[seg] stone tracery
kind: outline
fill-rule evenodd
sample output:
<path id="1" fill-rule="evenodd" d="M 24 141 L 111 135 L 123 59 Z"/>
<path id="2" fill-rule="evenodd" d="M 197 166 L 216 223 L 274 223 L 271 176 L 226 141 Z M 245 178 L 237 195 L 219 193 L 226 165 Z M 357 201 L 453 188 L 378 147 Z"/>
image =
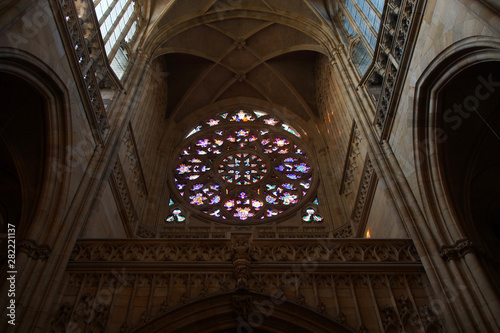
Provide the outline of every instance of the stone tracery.
<path id="1" fill-rule="evenodd" d="M 174 182 L 180 196 L 190 207 L 202 212 L 208 217 L 217 221 L 252 222 L 267 221 L 296 208 L 312 193 L 314 172 L 311 160 L 300 145 L 301 134 L 291 126 L 262 111 L 239 110 L 220 114 L 195 127 L 188 135 L 174 167 Z"/>

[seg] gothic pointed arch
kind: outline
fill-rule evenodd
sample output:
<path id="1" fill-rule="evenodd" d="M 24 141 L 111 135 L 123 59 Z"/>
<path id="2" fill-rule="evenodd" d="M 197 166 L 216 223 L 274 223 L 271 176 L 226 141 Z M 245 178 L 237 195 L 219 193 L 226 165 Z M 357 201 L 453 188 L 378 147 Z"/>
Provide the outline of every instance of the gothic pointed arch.
<path id="1" fill-rule="evenodd" d="M 135 329 L 132 333 L 157 332 L 186 333 L 203 331 L 212 333 L 221 332 L 245 332 L 278 333 L 283 331 L 301 333 L 352 333 L 356 331 L 328 316 L 311 309 L 287 300 L 277 299 L 271 296 L 255 292 L 247 292 L 243 293 L 231 292 L 194 300 L 187 304 L 176 307 Z"/>
<path id="2" fill-rule="evenodd" d="M 17 189 L 20 193 L 19 201 L 14 204 L 14 209 L 18 203 L 21 207 L 18 216 L 10 216 L 18 227 L 19 239 L 25 238 L 35 241 L 46 242 L 39 238 L 44 228 L 53 228 L 69 174 L 63 171 L 68 162 L 64 149 L 69 142 L 67 136 L 70 125 L 69 115 L 66 114 L 66 99 L 63 84 L 55 73 L 44 63 L 30 55 L 19 50 L 4 48 L 0 50 L 0 76 L 2 80 L 2 99 L 5 107 L 2 113 L 2 160 L 7 161 L 5 170 L 18 185 Z M 4 194 L 7 199 L 10 195 L 17 197 L 15 188 L 11 187 Z M 31 96 L 27 101 L 24 96 Z"/>
<path id="3" fill-rule="evenodd" d="M 414 129 L 415 165 L 423 187 L 422 196 L 426 208 L 432 218 L 431 228 L 435 231 L 436 241 L 441 245 L 441 255 L 446 261 L 459 260 L 469 253 L 475 252 L 483 263 L 483 269 L 487 270 L 491 281 L 498 292 L 499 257 L 500 249 L 498 188 L 500 181 L 498 174 L 500 145 L 500 118 L 498 117 L 500 80 L 500 41 L 484 37 L 473 37 L 461 41 L 451 46 L 433 61 L 424 72 L 417 84 L 416 116 Z"/>

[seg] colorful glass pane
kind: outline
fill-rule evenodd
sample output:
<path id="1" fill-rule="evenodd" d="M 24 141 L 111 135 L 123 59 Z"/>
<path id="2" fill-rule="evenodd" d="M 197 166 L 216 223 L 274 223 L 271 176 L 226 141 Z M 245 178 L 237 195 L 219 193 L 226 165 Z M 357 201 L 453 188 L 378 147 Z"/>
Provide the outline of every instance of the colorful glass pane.
<path id="1" fill-rule="evenodd" d="M 186 137 L 186 138 L 200 131 L 202 127 L 202 125 L 200 125 L 198 126 L 191 131 Z"/>
<path id="2" fill-rule="evenodd" d="M 313 179 L 309 175 L 307 180 L 300 179 L 306 175 L 311 173 L 312 169 L 303 150 L 298 146 L 295 138 L 300 136 L 297 131 L 277 118 L 261 111 L 249 110 L 237 110 L 233 113 L 223 113 L 203 121 L 201 125 L 192 130 L 193 134 L 204 130 L 205 136 L 186 140 L 188 144 L 182 149 L 174 171 L 176 173 L 175 186 L 186 202 L 214 219 L 243 221 L 255 219 L 259 221 L 264 221 L 277 216 L 297 205 L 302 198 L 308 195 Z M 263 119 L 259 123 L 265 129 L 260 129 L 241 123 L 255 121 L 255 119 Z M 312 222 L 322 220 L 321 216 L 314 213 L 303 215 Z M 175 215 L 167 217 L 174 221 L 179 221 Z M 223 126 L 222 129 L 212 129 L 213 126 Z M 216 171 L 212 172 L 212 165 L 215 165 Z"/>
<path id="3" fill-rule="evenodd" d="M 257 118 L 259 118 L 263 116 L 267 115 L 267 113 L 262 111 L 258 111 L 254 110 L 254 114 L 255 114 Z"/>
<path id="4" fill-rule="evenodd" d="M 307 164 L 303 163 L 298 164 L 294 165 L 295 170 L 293 171 L 297 172 L 306 173 L 310 170 L 310 168 Z"/>
<path id="5" fill-rule="evenodd" d="M 203 205 L 205 200 L 207 200 L 207 196 L 206 198 L 202 193 L 197 193 L 194 195 L 189 197 L 190 200 L 191 198 L 191 202 L 190 203 L 194 205 Z"/>
<path id="6" fill-rule="evenodd" d="M 164 220 L 167 222 L 181 222 L 185 221 L 186 217 L 182 215 L 182 210 L 178 208 L 174 208 L 176 209 L 173 209 L 171 214 Z"/>
<path id="7" fill-rule="evenodd" d="M 215 211 L 209 213 L 210 216 L 218 217 L 222 216 L 220 214 L 220 209 L 218 209 L 214 210 Z"/>
<path id="8" fill-rule="evenodd" d="M 253 206 L 256 210 L 260 210 L 258 209 L 262 208 L 263 204 L 261 201 L 257 200 L 252 200 L 252 208 Z"/>
<path id="9" fill-rule="evenodd" d="M 216 204 L 220 202 L 220 197 L 221 196 L 217 195 L 215 196 L 211 199 L 210 204 Z"/>
<path id="10" fill-rule="evenodd" d="M 280 197 L 280 201 L 281 199 L 284 205 L 289 205 L 297 203 L 297 195 L 291 194 L 287 192 L 288 193 L 284 193 L 284 195 Z"/>
<path id="11" fill-rule="evenodd" d="M 289 144 L 289 141 L 284 138 L 276 138 L 274 141 L 274 142 L 278 147 L 282 147 Z"/>
<path id="12" fill-rule="evenodd" d="M 211 142 L 207 139 L 201 139 L 201 141 L 200 139 L 196 145 L 204 148 L 208 146 L 210 143 Z"/>
<path id="13" fill-rule="evenodd" d="M 238 219 L 245 220 L 251 217 L 255 215 L 250 211 L 250 208 L 246 207 L 238 207 L 235 212 L 234 216 L 240 218 Z"/>
<path id="14" fill-rule="evenodd" d="M 277 199 L 269 195 L 267 195 L 266 198 L 266 202 L 267 202 L 271 204 L 277 204 Z"/>
<path id="15" fill-rule="evenodd" d="M 189 173 L 191 169 L 191 166 L 183 164 L 182 164 L 175 170 L 177 170 L 179 174 Z"/>
<path id="16" fill-rule="evenodd" d="M 254 118 L 248 113 L 243 110 L 239 110 L 231 119 L 231 121 L 244 122 L 249 122 L 254 121 Z"/>
<path id="17" fill-rule="evenodd" d="M 302 216 L 302 220 L 305 222 L 321 222 L 323 221 L 323 217 L 317 213 L 315 209 L 311 207 L 308 207 L 305 211 L 306 214 Z"/>
<path id="18" fill-rule="evenodd" d="M 226 207 L 226 209 L 230 210 L 234 208 L 234 200 L 229 200 L 225 202 L 224 207 Z"/>
<path id="19" fill-rule="evenodd" d="M 268 118 L 263 120 L 266 125 L 274 126 L 278 124 L 280 122 L 274 118 Z"/>
<path id="20" fill-rule="evenodd" d="M 205 123 L 210 126 L 215 126 L 219 124 L 220 123 L 220 119 L 210 119 Z"/>
<path id="21" fill-rule="evenodd" d="M 288 132 L 298 137 L 299 138 L 301 137 L 299 133 L 292 127 L 286 124 L 282 124 L 283 129 Z"/>

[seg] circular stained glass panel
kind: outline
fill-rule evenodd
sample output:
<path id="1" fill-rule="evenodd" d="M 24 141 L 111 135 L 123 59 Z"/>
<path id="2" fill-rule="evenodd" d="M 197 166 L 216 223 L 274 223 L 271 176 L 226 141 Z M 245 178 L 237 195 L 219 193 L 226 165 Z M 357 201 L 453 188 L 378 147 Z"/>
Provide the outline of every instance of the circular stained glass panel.
<path id="1" fill-rule="evenodd" d="M 253 154 L 243 152 L 239 153 L 231 154 L 224 158 L 219 165 L 218 172 L 221 178 L 230 184 L 243 185 L 247 185 L 256 183 L 262 179 L 267 172 L 267 166 L 263 161 L 263 159 Z"/>
<path id="2" fill-rule="evenodd" d="M 283 214 L 298 209 L 310 191 L 313 181 L 313 168 L 308 156 L 300 146 L 300 137 L 285 128 L 276 127 L 276 118 L 263 118 L 270 123 L 250 124 L 255 118 L 264 117 L 262 113 L 240 110 L 233 113 L 224 113 L 217 122 L 213 118 L 206 122 L 210 126 L 191 135 L 186 139 L 173 168 L 175 185 L 180 196 L 189 207 L 205 214 L 209 219 L 225 222 L 257 223 L 269 221 Z"/>

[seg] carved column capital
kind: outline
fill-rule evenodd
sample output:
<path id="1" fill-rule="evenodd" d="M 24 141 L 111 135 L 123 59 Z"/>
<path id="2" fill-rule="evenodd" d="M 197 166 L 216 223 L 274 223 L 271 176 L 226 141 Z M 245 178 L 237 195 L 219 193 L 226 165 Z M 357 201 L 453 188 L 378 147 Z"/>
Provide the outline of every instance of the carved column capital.
<path id="1" fill-rule="evenodd" d="M 50 255 L 51 251 L 51 248 L 47 245 L 38 245 L 35 241 L 31 240 L 23 240 L 18 243 L 19 251 L 26 253 L 29 257 L 35 260 L 41 259 L 43 261 L 47 260 Z"/>
<path id="2" fill-rule="evenodd" d="M 454 245 L 443 245 L 440 250 L 440 254 L 442 258 L 448 262 L 454 260 L 452 261 L 456 261 L 463 257 L 468 253 L 477 251 L 475 244 L 471 240 L 467 239 L 457 240 Z"/>

